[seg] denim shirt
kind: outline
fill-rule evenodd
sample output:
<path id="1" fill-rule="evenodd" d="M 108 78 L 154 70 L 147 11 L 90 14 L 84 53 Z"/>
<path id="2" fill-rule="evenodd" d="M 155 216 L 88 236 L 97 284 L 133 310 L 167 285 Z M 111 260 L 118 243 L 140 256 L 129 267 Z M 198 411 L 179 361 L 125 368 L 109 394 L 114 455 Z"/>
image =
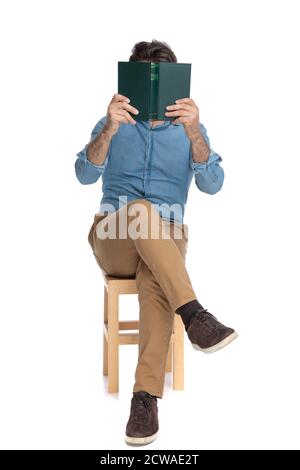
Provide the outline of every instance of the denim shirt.
<path id="1" fill-rule="evenodd" d="M 165 120 L 163 124 L 157 125 L 152 128 L 150 121 L 139 121 L 134 125 L 121 123 L 117 132 L 112 137 L 104 164 L 96 165 L 87 160 L 87 145 L 76 155 L 75 168 L 76 177 L 81 184 L 94 184 L 102 175 L 102 197 L 99 208 L 99 212 L 111 212 L 117 210 L 130 201 L 136 199 L 146 199 L 155 205 L 162 218 L 176 222 L 183 223 L 186 202 L 191 181 L 194 175 L 196 185 L 200 191 L 213 195 L 221 189 L 224 179 L 224 171 L 220 164 L 222 160 L 221 156 L 211 149 L 210 142 L 205 126 L 199 122 L 200 130 L 210 150 L 209 158 L 206 162 L 198 163 L 193 161 L 190 141 L 185 132 L 183 124 L 172 124 L 170 120 Z M 103 116 L 96 124 L 91 134 L 90 141 L 99 133 L 105 124 L 107 116 Z"/>

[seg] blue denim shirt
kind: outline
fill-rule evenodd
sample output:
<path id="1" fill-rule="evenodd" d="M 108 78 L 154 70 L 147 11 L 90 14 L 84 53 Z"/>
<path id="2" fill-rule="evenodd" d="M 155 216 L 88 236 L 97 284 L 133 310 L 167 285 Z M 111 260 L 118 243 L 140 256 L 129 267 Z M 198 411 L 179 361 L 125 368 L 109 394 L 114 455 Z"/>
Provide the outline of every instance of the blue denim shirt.
<path id="1" fill-rule="evenodd" d="M 210 143 L 205 126 L 199 122 L 199 128 L 210 150 L 208 161 L 201 163 L 195 163 L 192 158 L 191 143 L 185 132 L 183 124 L 172 124 L 170 120 L 165 120 L 163 124 L 152 127 L 150 121 L 139 121 L 134 125 L 121 123 L 117 133 L 112 137 L 105 161 L 102 165 L 96 165 L 87 160 L 87 145 L 76 155 L 75 170 L 78 181 L 83 184 L 94 184 L 102 175 L 102 189 L 103 193 L 98 212 L 112 212 L 133 199 L 146 199 L 155 204 L 162 218 L 180 223 L 184 223 L 184 212 L 191 181 L 194 175 L 196 185 L 200 191 L 213 195 L 221 189 L 224 179 L 224 171 L 220 164 L 222 160 L 221 156 L 211 149 Z M 104 116 L 96 124 L 91 135 L 91 140 L 100 132 L 108 118 Z"/>

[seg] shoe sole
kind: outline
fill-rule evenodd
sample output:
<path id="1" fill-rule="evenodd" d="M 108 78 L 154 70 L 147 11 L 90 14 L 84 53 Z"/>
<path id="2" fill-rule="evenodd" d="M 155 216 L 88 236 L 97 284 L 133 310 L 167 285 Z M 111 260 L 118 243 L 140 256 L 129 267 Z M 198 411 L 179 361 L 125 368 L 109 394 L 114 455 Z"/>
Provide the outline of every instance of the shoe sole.
<path id="1" fill-rule="evenodd" d="M 230 343 L 239 336 L 238 335 L 236 332 L 234 332 L 215 345 L 212 346 L 208 348 L 202 348 L 196 344 L 192 343 L 193 348 L 197 350 L 199 350 L 206 353 L 211 353 L 215 352 L 224 347 Z"/>
<path id="2" fill-rule="evenodd" d="M 128 444 L 137 445 L 144 445 L 148 444 L 152 442 L 157 438 L 158 434 L 158 432 L 156 432 L 156 433 L 150 436 L 142 437 L 135 437 L 127 436 L 126 434 L 125 440 Z"/>

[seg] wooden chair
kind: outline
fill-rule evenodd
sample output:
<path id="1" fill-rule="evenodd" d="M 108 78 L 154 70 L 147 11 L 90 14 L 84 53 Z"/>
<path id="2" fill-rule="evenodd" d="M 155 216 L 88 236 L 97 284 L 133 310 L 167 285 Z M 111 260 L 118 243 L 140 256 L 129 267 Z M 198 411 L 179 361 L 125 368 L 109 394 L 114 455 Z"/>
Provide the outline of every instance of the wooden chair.
<path id="1" fill-rule="evenodd" d="M 130 279 L 118 278 L 110 276 L 104 276 L 104 323 L 103 346 L 103 375 L 108 376 L 108 393 L 118 393 L 119 389 L 119 345 L 139 344 L 139 321 L 119 321 L 119 295 L 124 294 L 138 294 L 135 278 Z M 184 386 L 184 326 L 180 316 L 175 314 L 173 333 L 171 337 L 166 368 L 166 372 L 173 372 L 173 390 L 183 390 Z M 127 330 L 135 330 L 133 333 Z"/>

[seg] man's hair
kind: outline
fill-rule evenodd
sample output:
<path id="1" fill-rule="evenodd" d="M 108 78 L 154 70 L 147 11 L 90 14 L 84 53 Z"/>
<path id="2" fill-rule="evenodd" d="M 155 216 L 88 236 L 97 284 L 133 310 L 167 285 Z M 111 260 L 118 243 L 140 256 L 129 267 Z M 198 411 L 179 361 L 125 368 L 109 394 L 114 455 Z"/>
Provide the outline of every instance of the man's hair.
<path id="1" fill-rule="evenodd" d="M 166 42 L 161 42 L 154 39 L 150 42 L 142 41 L 135 44 L 131 51 L 131 55 L 128 61 L 138 61 L 161 62 L 177 62 L 177 59 L 174 53 L 170 47 Z"/>

